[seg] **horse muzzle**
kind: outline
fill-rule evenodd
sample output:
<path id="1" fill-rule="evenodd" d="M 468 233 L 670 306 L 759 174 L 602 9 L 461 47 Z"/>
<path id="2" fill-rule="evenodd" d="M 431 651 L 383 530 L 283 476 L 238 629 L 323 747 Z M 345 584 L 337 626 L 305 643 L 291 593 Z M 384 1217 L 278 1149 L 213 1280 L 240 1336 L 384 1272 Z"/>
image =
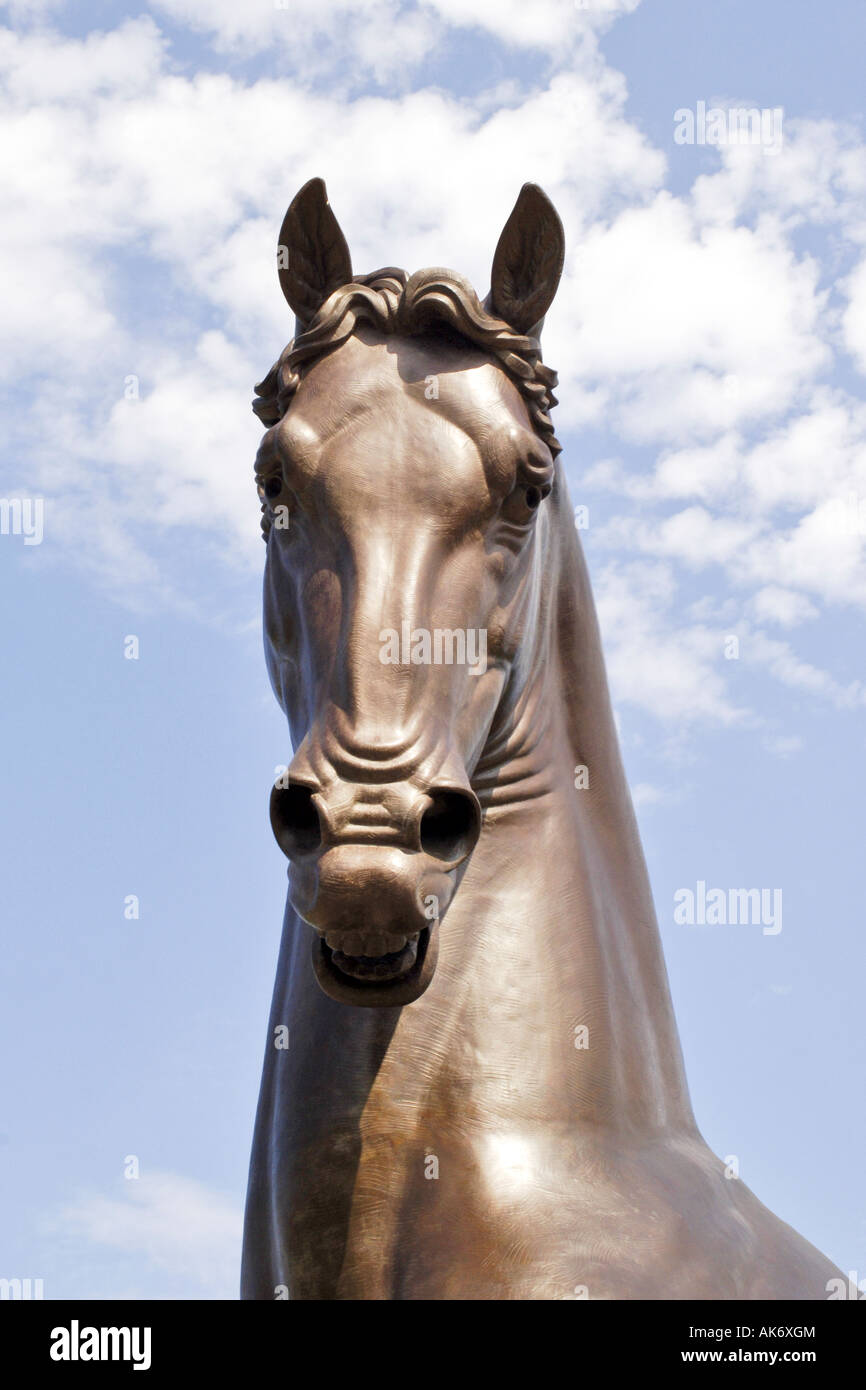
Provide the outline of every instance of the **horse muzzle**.
<path id="1" fill-rule="evenodd" d="M 335 799 L 291 781 L 288 787 L 275 786 L 271 796 L 270 819 L 278 842 L 290 861 L 290 901 L 301 918 L 313 927 L 312 960 L 316 979 L 326 995 L 340 1002 L 375 1007 L 407 1005 L 421 996 L 434 976 L 438 952 L 438 925 L 454 894 L 457 870 L 472 852 L 480 832 L 480 808 L 469 788 L 440 788 L 409 798 L 414 808 L 396 820 L 383 812 L 388 798 L 360 799 L 343 793 Z"/>

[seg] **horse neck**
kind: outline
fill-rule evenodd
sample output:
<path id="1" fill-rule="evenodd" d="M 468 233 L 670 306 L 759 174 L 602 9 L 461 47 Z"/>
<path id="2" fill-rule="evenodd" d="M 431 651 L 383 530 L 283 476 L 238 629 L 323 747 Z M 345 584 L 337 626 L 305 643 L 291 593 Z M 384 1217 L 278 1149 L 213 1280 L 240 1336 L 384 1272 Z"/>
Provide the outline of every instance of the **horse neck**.
<path id="1" fill-rule="evenodd" d="M 473 779 L 485 812 L 483 832 L 451 905 L 440 924 L 439 966 L 430 987 L 418 1001 L 400 1010 L 353 1008 L 330 1001 L 319 991 L 309 966 L 309 927 L 289 920 L 273 1021 L 293 1023 L 308 1061 L 294 1073 L 301 1098 L 306 1084 L 328 1099 L 318 1119 L 328 1125 L 358 1114 L 381 1129 L 412 1115 L 422 1131 L 430 1116 L 457 1114 L 464 1133 L 481 1128 L 513 1133 L 540 1123 L 563 1129 L 603 1125 L 646 1135 L 694 1127 L 651 894 L 612 716 L 591 590 L 562 477 L 537 540 L 531 621 L 518 674 Z M 575 768 L 586 767 L 589 785 L 575 788 Z"/>

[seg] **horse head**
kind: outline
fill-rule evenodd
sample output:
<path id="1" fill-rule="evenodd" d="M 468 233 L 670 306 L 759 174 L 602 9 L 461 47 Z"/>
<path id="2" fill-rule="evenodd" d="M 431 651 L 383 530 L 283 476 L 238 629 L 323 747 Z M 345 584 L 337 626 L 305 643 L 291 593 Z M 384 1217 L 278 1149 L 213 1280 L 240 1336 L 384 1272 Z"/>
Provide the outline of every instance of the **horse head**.
<path id="1" fill-rule="evenodd" d="M 408 276 L 394 267 L 355 277 L 346 243 L 318 178 L 301 189 L 288 209 L 279 238 L 279 281 L 296 318 L 296 335 L 258 388 L 254 410 L 268 427 L 257 456 L 256 472 L 267 551 L 264 586 L 265 649 L 271 683 L 289 722 L 296 755 L 271 792 L 270 817 L 277 841 L 290 861 L 290 903 L 311 928 L 315 974 L 325 994 L 345 1003 L 385 1006 L 411 1003 L 428 987 L 437 963 L 438 927 L 481 833 L 482 808 L 472 780 L 487 743 L 504 722 L 520 678 L 522 640 L 536 616 L 547 499 L 557 485 L 557 444 L 549 416 L 556 376 L 541 362 L 539 332 L 563 271 L 564 239 L 558 215 L 539 187 L 524 185 L 492 259 L 491 290 L 483 305 L 462 275 L 436 267 Z"/>

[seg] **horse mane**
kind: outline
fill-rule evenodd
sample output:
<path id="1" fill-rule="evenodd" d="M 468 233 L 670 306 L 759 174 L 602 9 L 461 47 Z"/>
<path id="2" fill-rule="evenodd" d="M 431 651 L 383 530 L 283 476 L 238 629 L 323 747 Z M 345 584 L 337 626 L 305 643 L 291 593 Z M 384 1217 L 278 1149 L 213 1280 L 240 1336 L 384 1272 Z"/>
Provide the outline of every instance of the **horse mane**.
<path id="1" fill-rule="evenodd" d="M 469 282 L 455 272 L 438 268 L 422 270 L 409 277 L 403 269 L 386 267 L 338 288 L 326 299 L 308 325 L 286 347 L 263 381 L 256 385 L 252 410 L 267 427 L 276 426 L 286 413 L 305 372 L 318 358 L 342 344 L 362 322 L 370 324 L 384 333 L 419 333 L 439 324 L 493 355 L 522 393 L 534 429 L 555 458 L 561 451 L 548 413 L 557 402 L 554 392 L 558 375 L 542 362 L 539 338 L 519 334 L 503 320 L 488 313 Z M 255 463 L 260 496 L 264 480 L 275 471 L 276 460 L 267 435 Z M 267 537 L 263 499 L 263 531 Z"/>

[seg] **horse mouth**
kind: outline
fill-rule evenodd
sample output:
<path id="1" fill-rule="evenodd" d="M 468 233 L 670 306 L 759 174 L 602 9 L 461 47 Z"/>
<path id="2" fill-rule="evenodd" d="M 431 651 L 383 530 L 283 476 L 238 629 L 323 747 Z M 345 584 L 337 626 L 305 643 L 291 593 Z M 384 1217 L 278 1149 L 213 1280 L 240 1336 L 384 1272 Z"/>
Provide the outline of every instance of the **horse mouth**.
<path id="1" fill-rule="evenodd" d="M 420 933 L 416 933 L 401 949 L 378 956 L 350 955 L 339 949 L 331 951 L 331 964 L 344 974 L 359 980 L 384 980 L 397 978 L 406 974 L 415 963 Z"/>
<path id="2" fill-rule="evenodd" d="M 379 956 L 353 955 L 328 945 L 324 937 L 317 934 L 313 941 L 313 965 L 319 985 L 328 996 L 340 1002 L 370 1006 L 399 1006 L 412 1002 L 420 996 L 430 983 L 436 963 L 435 934 L 432 924 L 408 938 L 400 949 Z"/>

